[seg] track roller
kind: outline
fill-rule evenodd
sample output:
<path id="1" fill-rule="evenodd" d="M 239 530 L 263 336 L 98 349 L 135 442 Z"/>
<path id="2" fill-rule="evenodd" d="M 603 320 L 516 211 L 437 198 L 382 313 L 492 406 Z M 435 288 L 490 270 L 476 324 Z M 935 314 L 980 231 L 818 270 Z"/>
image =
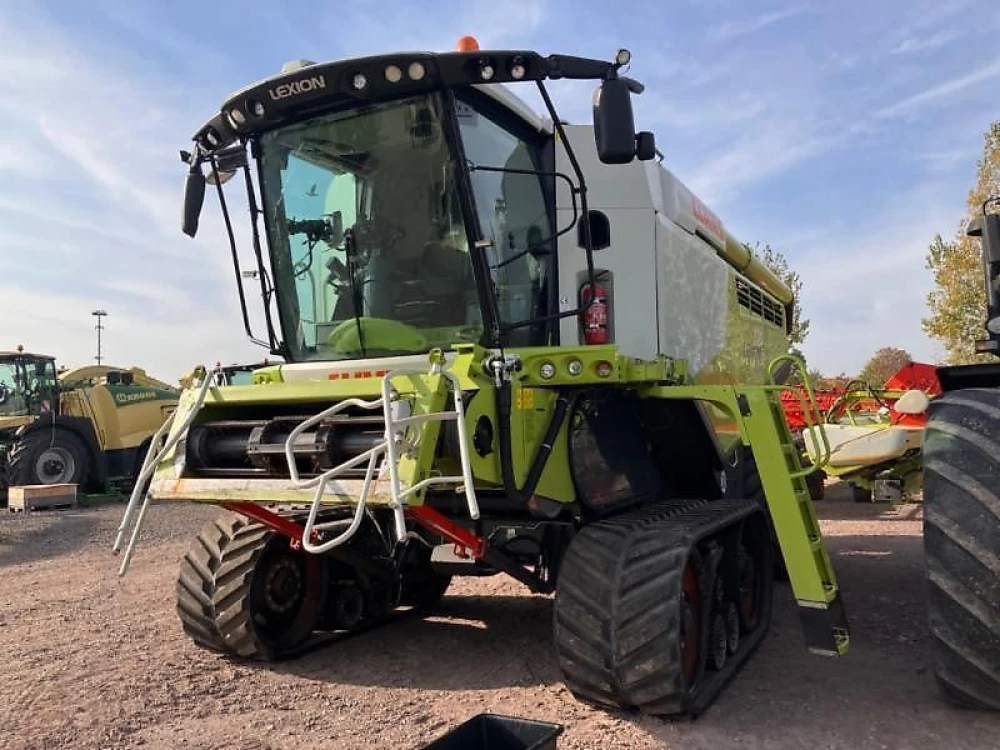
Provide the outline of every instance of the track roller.
<path id="1" fill-rule="evenodd" d="M 760 643 L 769 625 L 773 582 L 772 551 L 765 514 L 758 502 L 743 500 L 654 505 L 586 526 L 576 535 L 565 556 L 558 581 L 554 615 L 554 636 L 558 659 L 567 687 L 581 700 L 609 708 L 634 709 L 655 715 L 697 714 L 704 710 Z"/>

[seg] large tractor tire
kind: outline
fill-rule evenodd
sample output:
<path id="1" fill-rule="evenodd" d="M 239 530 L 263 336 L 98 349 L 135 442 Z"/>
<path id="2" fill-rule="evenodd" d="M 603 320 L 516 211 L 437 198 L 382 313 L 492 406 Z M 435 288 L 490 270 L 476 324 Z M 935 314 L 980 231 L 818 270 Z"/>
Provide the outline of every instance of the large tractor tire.
<path id="1" fill-rule="evenodd" d="M 294 655 L 310 636 L 324 607 L 328 578 L 325 558 L 290 548 L 286 538 L 238 514 L 228 513 L 204 526 L 182 561 L 176 587 L 178 613 L 185 632 L 201 647 L 238 657 L 266 661 L 278 660 Z"/>
<path id="2" fill-rule="evenodd" d="M 934 653 L 934 674 L 942 693 L 953 703 L 969 708 L 1000 710 L 1000 389 L 976 389 L 950 392 L 932 402 L 924 443 L 924 532 L 928 593 L 929 621 Z"/>
<path id="3" fill-rule="evenodd" d="M 83 442 L 69 431 L 62 429 L 37 429 L 28 433 L 13 445 L 10 453 L 8 471 L 11 486 L 62 484 L 84 484 L 90 472 L 89 452 Z"/>

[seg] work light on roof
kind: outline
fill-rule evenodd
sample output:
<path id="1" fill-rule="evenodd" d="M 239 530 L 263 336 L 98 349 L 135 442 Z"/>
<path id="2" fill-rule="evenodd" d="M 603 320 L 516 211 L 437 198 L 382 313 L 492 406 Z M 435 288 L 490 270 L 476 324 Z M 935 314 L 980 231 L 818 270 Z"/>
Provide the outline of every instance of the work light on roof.
<path id="1" fill-rule="evenodd" d="M 618 66 L 623 66 L 628 65 L 631 59 L 631 52 L 626 49 L 621 49 L 616 53 L 615 60 Z"/>
<path id="2" fill-rule="evenodd" d="M 410 64 L 408 68 L 408 75 L 411 80 L 416 81 L 422 80 L 426 73 L 425 67 L 420 61 L 415 61 Z"/>
<path id="3" fill-rule="evenodd" d="M 385 69 L 384 74 L 387 81 L 391 83 L 398 83 L 402 78 L 403 74 L 401 69 L 396 65 L 388 65 Z"/>
<path id="4" fill-rule="evenodd" d="M 352 80 L 352 85 L 355 90 L 360 91 L 366 87 L 368 82 L 366 76 L 362 73 L 356 73 Z"/>
<path id="5" fill-rule="evenodd" d="M 232 107 L 229 112 L 229 117 L 234 127 L 238 127 L 247 123 L 247 119 L 242 110 L 238 107 Z"/>
<path id="6" fill-rule="evenodd" d="M 482 80 L 487 81 L 492 80 L 495 74 L 495 70 L 489 59 L 485 58 L 479 61 L 480 69 L 480 76 Z"/>
<path id="7" fill-rule="evenodd" d="M 524 63 L 524 59 L 520 56 L 516 56 L 511 60 L 510 67 L 510 74 L 513 79 L 518 80 L 523 79 L 526 74 L 526 68 Z"/>
<path id="8" fill-rule="evenodd" d="M 249 100 L 246 106 L 247 112 L 254 117 L 261 118 L 265 115 L 265 108 L 262 102 L 255 100 Z"/>

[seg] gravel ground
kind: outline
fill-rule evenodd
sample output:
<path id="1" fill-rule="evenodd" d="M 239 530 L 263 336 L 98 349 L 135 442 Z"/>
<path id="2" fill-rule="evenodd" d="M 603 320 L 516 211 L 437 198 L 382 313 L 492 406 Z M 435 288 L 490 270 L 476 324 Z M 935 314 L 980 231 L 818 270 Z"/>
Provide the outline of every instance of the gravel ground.
<path id="1" fill-rule="evenodd" d="M 397 622 L 292 662 L 267 667 L 232 663 L 194 647 L 183 635 L 173 611 L 175 570 L 189 540 L 215 509 L 186 506 L 155 506 L 149 512 L 143 540 L 129 576 L 119 581 L 110 545 L 123 508 L 117 505 L 68 511 L 0 515 L 0 748 L 193 748 L 216 749 L 383 748 L 416 749 L 477 712 L 489 711 L 564 723 L 559 748 L 672 748 L 725 750 L 729 748 L 1000 748 L 1000 717 L 952 709 L 939 698 L 928 668 L 919 505 L 861 506 L 842 499 L 841 487 L 831 487 L 819 511 L 853 628 L 852 652 L 839 660 L 809 655 L 804 649 L 788 587 L 778 587 L 772 630 L 762 647 L 709 711 L 695 721 L 671 721 L 598 711 L 575 701 L 563 687 L 549 646 L 550 598 L 523 595 L 521 586 L 500 577 L 456 581 L 436 616 Z"/>

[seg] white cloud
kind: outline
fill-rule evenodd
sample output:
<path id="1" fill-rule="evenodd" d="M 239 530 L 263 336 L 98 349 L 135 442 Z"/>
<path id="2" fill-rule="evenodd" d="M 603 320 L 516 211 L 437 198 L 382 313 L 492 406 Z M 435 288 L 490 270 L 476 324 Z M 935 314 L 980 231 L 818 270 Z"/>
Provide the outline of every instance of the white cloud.
<path id="1" fill-rule="evenodd" d="M 894 48 L 890 52 L 891 55 L 898 55 L 930 50 L 944 46 L 962 36 L 958 30 L 941 30 L 931 35 L 923 38 L 915 37 L 907 37 Z"/>
<path id="2" fill-rule="evenodd" d="M 139 78 L 131 75 L 143 63 L 114 48 L 96 52 L 25 11 L 15 21 L 0 26 L 0 113 L 5 119 L 5 141 L 0 164 L 18 170 L 17 188 L 0 197 L 0 266 L 4 307 L 4 337 L 50 353 L 69 365 L 89 362 L 96 351 L 90 311 L 98 307 L 109 309 L 108 328 L 104 341 L 108 357 L 116 364 L 141 366 L 164 380 L 172 380 L 202 359 L 259 357 L 259 350 L 243 340 L 231 270 L 215 212 L 207 208 L 203 237 L 193 243 L 179 232 L 180 196 L 184 173 L 176 153 L 199 122 L 182 117 L 194 96 L 169 78 L 144 68 Z"/>
<path id="3" fill-rule="evenodd" d="M 740 21 L 729 21 L 710 28 L 707 32 L 707 37 L 714 41 L 726 41 L 753 34 L 767 27 L 802 14 L 807 9 L 803 6 L 794 6 L 784 9 L 762 14 L 756 17 Z"/>
<path id="4" fill-rule="evenodd" d="M 940 103 L 957 94 L 961 93 L 978 84 L 992 79 L 1000 77 L 1000 58 L 999 58 L 971 72 L 937 84 L 918 93 L 905 98 L 879 110 L 872 116 L 876 119 L 887 119 L 911 114 L 926 106 Z"/>
<path id="5" fill-rule="evenodd" d="M 870 220 L 831 229 L 823 240 L 807 244 L 790 262 L 803 280 L 803 313 L 812 323 L 804 351 L 811 366 L 829 374 L 857 374 L 873 353 L 884 345 L 905 348 L 916 360 L 934 362 L 941 354 L 939 346 L 922 332 L 919 321 L 927 314 L 926 297 L 933 285 L 924 263 L 927 248 L 936 233 L 948 234 L 961 210 L 961 195 L 948 201 L 939 187 L 926 183 L 873 210 Z"/>

